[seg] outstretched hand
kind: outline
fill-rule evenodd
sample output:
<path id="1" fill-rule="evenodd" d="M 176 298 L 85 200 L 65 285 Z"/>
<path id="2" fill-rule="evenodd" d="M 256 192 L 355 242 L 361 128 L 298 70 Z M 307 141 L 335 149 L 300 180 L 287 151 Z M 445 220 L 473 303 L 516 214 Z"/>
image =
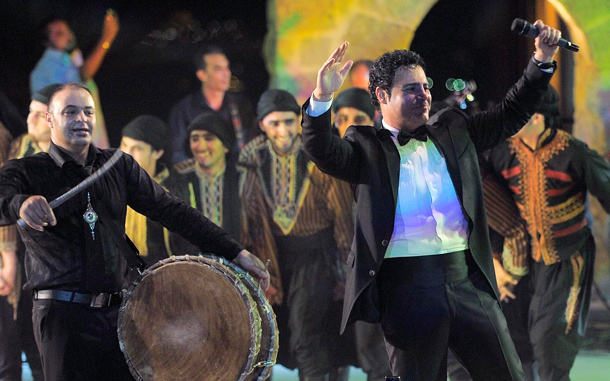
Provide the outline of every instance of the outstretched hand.
<path id="1" fill-rule="evenodd" d="M 246 250 L 242 250 L 233 261 L 242 268 L 247 271 L 259 281 L 261 287 L 265 292 L 269 287 L 270 281 L 270 277 L 265 265 L 253 254 Z"/>
<path id="2" fill-rule="evenodd" d="M 313 93 L 314 99 L 318 101 L 329 101 L 332 97 L 333 93 L 339 89 L 343 83 L 354 61 L 349 60 L 342 65 L 342 60 L 349 45 L 348 41 L 338 46 L 321 67 L 318 72 L 316 87 Z"/>

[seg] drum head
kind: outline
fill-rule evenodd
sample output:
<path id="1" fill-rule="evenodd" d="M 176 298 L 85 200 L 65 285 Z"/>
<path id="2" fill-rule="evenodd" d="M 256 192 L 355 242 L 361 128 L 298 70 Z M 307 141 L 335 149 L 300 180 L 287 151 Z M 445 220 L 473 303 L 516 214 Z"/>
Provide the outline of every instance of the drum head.
<path id="1" fill-rule="evenodd" d="M 119 341 L 133 376 L 139 380 L 241 380 L 252 371 L 253 362 L 259 351 L 261 331 L 260 316 L 248 291 L 231 270 L 217 262 L 201 257 L 181 256 L 166 259 L 147 269 L 129 289 L 123 301 L 119 315 Z"/>

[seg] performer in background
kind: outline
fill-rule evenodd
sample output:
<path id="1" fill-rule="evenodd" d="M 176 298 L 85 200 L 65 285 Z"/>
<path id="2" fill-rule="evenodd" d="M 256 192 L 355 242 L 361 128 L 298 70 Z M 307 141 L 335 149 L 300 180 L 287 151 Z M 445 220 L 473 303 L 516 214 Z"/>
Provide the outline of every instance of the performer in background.
<path id="1" fill-rule="evenodd" d="M 120 149 L 124 152 L 130 154 L 152 179 L 166 189 L 175 175 L 171 174 L 169 167 L 164 164 L 164 159 L 170 156 L 166 154 L 169 138 L 166 124 L 156 116 L 148 115 L 141 115 L 132 120 L 123 128 Z M 158 222 L 152 220 L 128 207 L 126 217 L 125 231 L 137 248 L 141 256 L 148 267 L 163 259 L 167 258 L 172 254 L 169 245 L 169 232 Z"/>
<path id="2" fill-rule="evenodd" d="M 117 329 L 118 310 L 127 272 L 126 260 L 120 250 L 127 205 L 173 231 L 178 231 L 203 251 L 216 253 L 234 261 L 260 279 L 263 289 L 268 286 L 268 274 L 260 261 L 199 212 L 168 193 L 158 184 L 128 155 L 123 155 L 101 178 L 54 210 L 47 203 L 79 183 L 97 170 L 115 154 L 115 150 L 100 150 L 91 144 L 95 121 L 95 105 L 88 89 L 79 83 L 71 83 L 61 87 L 51 94 L 46 119 L 51 131 L 50 152 L 7 162 L 0 170 L 0 225 L 14 224 L 20 217 L 26 224 L 18 229 L 26 247 L 25 259 L 27 278 L 24 288 L 34 294 L 33 324 L 35 337 L 41 356 L 45 380 L 132 380 L 131 376 L 118 344 Z"/>
<path id="3" fill-rule="evenodd" d="M 332 308 L 344 279 L 343 266 L 349 250 L 349 241 L 353 235 L 351 215 L 352 200 L 339 190 L 337 181 L 321 172 L 307 157 L 302 147 L 298 121 L 300 108 L 293 96 L 284 90 L 268 90 L 260 98 L 257 108 L 259 126 L 265 134 L 254 139 L 240 153 L 238 165 L 243 177 L 242 203 L 245 215 L 242 241 L 256 253 L 264 263 L 268 260 L 272 283 L 267 294 L 276 314 L 280 336 L 278 363 L 291 368 L 298 367 L 301 380 L 335 380 L 339 377 L 347 377 L 339 348 L 339 334 L 340 312 Z"/>
<path id="4" fill-rule="evenodd" d="M 186 130 L 190 123 L 199 115 L 204 112 L 216 112 L 229 124 L 227 132 L 231 135 L 234 145 L 230 150 L 237 154 L 247 142 L 257 135 L 252 106 L 246 98 L 239 94 L 229 92 L 231 77 L 230 62 L 222 50 L 216 47 L 210 46 L 196 56 L 197 69 L 196 75 L 201 83 L 201 89 L 183 98 L 174 105 L 171 111 L 168 124 L 173 140 L 173 162 L 177 163 L 187 159 L 190 151 L 184 149 L 183 142 L 187 138 Z"/>
<path id="5" fill-rule="evenodd" d="M 559 111 L 559 95 L 550 86 L 540 107 L 519 133 L 491 151 L 489 161 L 492 170 L 512 192 L 522 218 L 526 221 L 531 245 L 531 258 L 510 256 L 504 262 L 504 268 L 510 276 L 500 288 L 504 288 L 509 311 L 520 307 L 519 312 L 511 311 L 511 317 L 522 318 L 516 326 L 522 329 L 510 333 L 517 335 L 527 328 L 538 375 L 542 380 L 569 380 L 569 373 L 584 338 L 590 303 L 595 257 L 595 244 L 586 216 L 586 199 L 588 191 L 598 199 L 606 212 L 610 212 L 610 165 L 598 154 L 566 132 L 558 129 L 561 119 Z M 524 291 L 513 293 L 517 280 Z"/>
<path id="6" fill-rule="evenodd" d="M 39 354 L 33 333 L 32 322 L 32 296 L 30 292 L 22 292 L 21 286 L 26 276 L 25 272 L 24 261 L 25 248 L 17 233 L 16 225 L 0 226 L 0 254 L 5 264 L 3 272 L 8 272 L 12 268 L 12 281 L 5 280 L 12 286 L 12 290 L 6 298 L 0 298 L 0 380 L 21 380 L 22 372 L 22 351 L 25 355 L 35 381 L 43 380 L 43 373 Z M 40 152 L 48 152 L 51 139 L 51 131 L 45 119 L 49 97 L 60 85 L 52 84 L 41 89 L 32 95 L 27 118 L 28 133 L 21 135 L 12 141 L 8 159 L 15 159 L 28 157 Z"/>
<path id="7" fill-rule="evenodd" d="M 334 92 L 342 85 L 352 61 L 342 62 L 348 43 L 339 46 L 319 70 L 315 91 L 303 107 L 303 144 L 309 156 L 325 172 L 349 182 L 355 188 L 356 204 L 355 236 L 348 262 L 348 271 L 342 328 L 357 320 L 381 322 L 393 373 L 405 380 L 446 380 L 447 347 L 451 349 L 476 380 L 523 380 L 523 372 L 498 302 L 487 224 L 484 212 L 477 154 L 498 144 L 519 130 L 537 109 L 555 67 L 553 60 L 561 33 L 538 20 L 535 25 L 541 32 L 535 41 L 536 51 L 522 77 L 499 105 L 472 118 L 450 108 L 429 119 L 431 98 L 423 60 L 415 52 L 399 50 L 384 54 L 374 63 L 370 78 L 370 89 L 374 104 L 381 112 L 383 129 L 367 126 L 350 127 L 343 139 L 332 134 L 330 109 Z"/>
<path id="8" fill-rule="evenodd" d="M 171 193 L 180 198 L 201 212 L 210 220 L 234 237 L 240 237 L 240 222 L 241 204 L 239 196 L 239 176 L 235 166 L 235 160 L 228 154 L 234 143 L 233 136 L 230 131 L 230 125 L 215 112 L 204 112 L 193 120 L 187 128 L 187 136 L 184 143 L 184 148 L 189 150 L 191 158 L 175 165 L 177 174 L 169 189 Z M 197 253 L 198 249 L 177 234 L 171 234 L 171 247 L 173 252 L 180 255 Z"/>
<path id="9" fill-rule="evenodd" d="M 32 94 L 46 86 L 57 83 L 64 84 L 72 82 L 80 82 L 86 85 L 92 93 L 97 106 L 96 111 L 97 127 L 94 133 L 94 143 L 101 148 L 108 148 L 109 144 L 106 127 L 100 105 L 98 88 L 93 78 L 101 66 L 107 54 L 119 31 L 118 17 L 113 11 L 109 10 L 104 17 L 102 35 L 92 52 L 85 58 L 78 47 L 76 38 L 67 21 L 60 18 L 53 18 L 46 21 L 43 31 L 47 48 L 30 75 L 30 89 Z"/>

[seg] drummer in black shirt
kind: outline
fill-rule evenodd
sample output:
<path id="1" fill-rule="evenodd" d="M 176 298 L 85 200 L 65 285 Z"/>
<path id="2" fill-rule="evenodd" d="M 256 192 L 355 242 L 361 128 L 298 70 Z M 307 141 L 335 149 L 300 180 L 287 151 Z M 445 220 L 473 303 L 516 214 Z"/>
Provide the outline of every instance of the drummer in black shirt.
<path id="1" fill-rule="evenodd" d="M 51 145 L 48 152 L 6 163 L 0 170 L 0 225 L 14 224 L 21 217 L 28 226 L 18 228 L 26 246 L 25 263 L 28 278 L 24 288 L 34 293 L 34 332 L 41 356 L 46 380 L 115 380 L 132 379 L 120 349 L 117 336 L 117 316 L 128 269 L 125 259 L 108 228 L 112 223 L 124 233 L 127 204 L 138 212 L 161 223 L 170 230 L 178 233 L 205 252 L 213 252 L 235 262 L 258 278 L 265 289 L 268 285 L 269 275 L 260 261 L 199 212 L 168 193 L 145 173 L 130 155 L 123 155 L 101 178 L 53 211 L 48 202 L 64 193 L 101 167 L 117 150 L 101 150 L 91 144 L 95 122 L 95 106 L 89 90 L 79 84 L 68 84 L 59 88 L 51 95 L 46 119 L 51 131 Z M 98 215 L 99 221 L 91 223 L 82 217 L 88 211 Z"/>

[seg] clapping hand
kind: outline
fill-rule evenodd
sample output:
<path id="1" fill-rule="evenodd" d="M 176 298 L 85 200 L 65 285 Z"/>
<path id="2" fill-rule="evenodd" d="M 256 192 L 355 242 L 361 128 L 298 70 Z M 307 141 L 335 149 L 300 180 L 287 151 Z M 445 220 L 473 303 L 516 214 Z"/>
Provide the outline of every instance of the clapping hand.
<path id="1" fill-rule="evenodd" d="M 349 60 L 342 65 L 342 61 L 349 44 L 348 42 L 345 42 L 334 50 L 334 51 L 324 63 L 318 72 L 316 87 L 313 93 L 314 99 L 318 101 L 329 101 L 332 97 L 333 93 L 339 89 L 343 83 L 354 61 Z"/>

